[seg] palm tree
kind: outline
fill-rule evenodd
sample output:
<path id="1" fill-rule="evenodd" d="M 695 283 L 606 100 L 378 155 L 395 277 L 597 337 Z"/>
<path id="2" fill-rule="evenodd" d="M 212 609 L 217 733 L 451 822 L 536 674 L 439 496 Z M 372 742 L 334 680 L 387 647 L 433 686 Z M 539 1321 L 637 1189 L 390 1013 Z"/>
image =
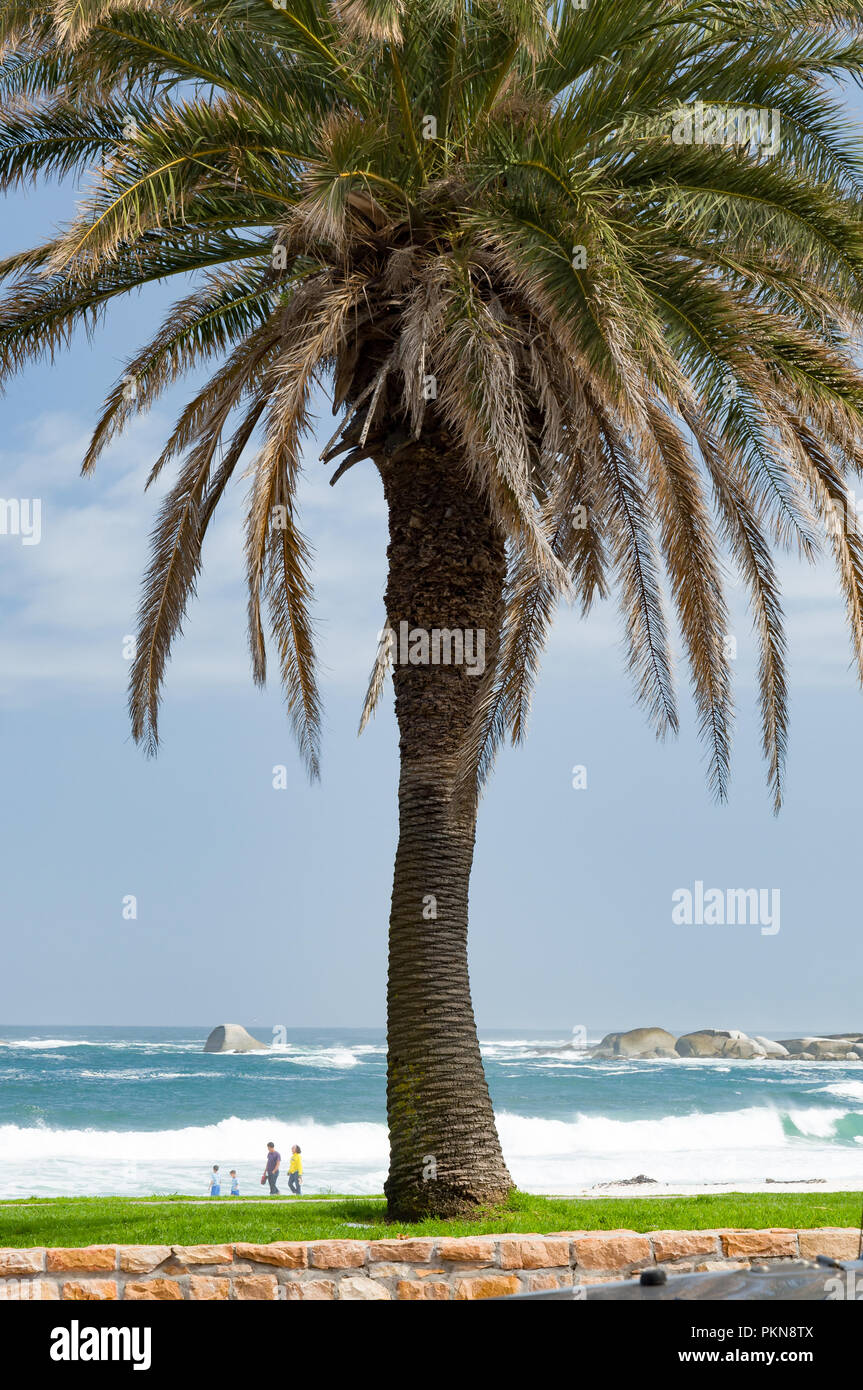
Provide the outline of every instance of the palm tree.
<path id="1" fill-rule="evenodd" d="M 198 578 L 207 524 L 254 439 L 246 544 L 252 674 L 265 682 L 269 630 L 298 743 L 312 777 L 318 774 L 320 723 L 310 613 L 310 553 L 297 521 L 295 492 L 318 381 L 329 380 L 339 427 L 322 455 L 338 476 L 364 458 L 380 472 L 389 513 L 387 626 L 407 625 L 413 657 L 393 667 L 401 759 L 399 835 L 391 913 L 388 1006 L 389 1213 L 402 1219 L 501 1201 L 511 1189 L 480 1060 L 467 968 L 467 913 L 478 796 L 502 739 L 522 740 L 540 654 L 558 600 L 591 603 L 617 592 L 634 684 L 658 736 L 678 728 L 666 608 L 675 610 L 715 795 L 726 796 L 732 710 L 722 578 L 730 562 L 745 580 L 760 645 L 760 705 L 768 779 L 779 808 L 787 730 L 785 644 L 773 549 L 792 548 L 811 560 L 829 537 L 847 604 L 856 667 L 863 674 L 863 547 L 842 519 L 847 479 L 860 468 L 863 382 L 852 356 L 863 291 L 863 163 L 829 79 L 863 74 L 863 12 L 858 0 L 729 0 L 719 11 L 711 0 L 472 0 L 0 0 L 0 176 L 5 190 L 36 176 L 87 176 L 83 202 L 65 229 L 0 266 L 9 287 L 0 305 L 0 373 L 6 379 L 30 359 L 65 347 L 80 323 L 92 332 L 115 297 L 174 276 L 196 276 L 153 340 L 141 347 L 109 394 L 83 465 L 86 472 L 129 421 L 190 369 L 209 362 L 213 374 L 184 408 L 149 478 L 178 469 L 156 522 L 129 698 L 135 738 L 154 750 L 164 668 Z M 431 631 L 485 636 L 485 671 L 428 661 L 422 646 Z M 361 722 L 380 698 L 392 652 L 381 642 Z"/>

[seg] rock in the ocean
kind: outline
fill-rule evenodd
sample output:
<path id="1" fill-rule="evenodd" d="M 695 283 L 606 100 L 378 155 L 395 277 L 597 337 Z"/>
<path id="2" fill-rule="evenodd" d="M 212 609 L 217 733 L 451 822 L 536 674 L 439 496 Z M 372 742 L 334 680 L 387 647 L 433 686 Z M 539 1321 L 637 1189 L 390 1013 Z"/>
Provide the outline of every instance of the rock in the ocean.
<path id="1" fill-rule="evenodd" d="M 781 1040 L 782 1044 L 791 1056 L 798 1056 L 808 1050 L 808 1046 L 813 1040 L 808 1037 Z"/>
<path id="2" fill-rule="evenodd" d="M 688 1057 L 714 1057 L 721 1056 L 724 1043 L 730 1035 L 726 1033 L 720 1033 L 715 1030 L 703 1029 L 682 1036 L 676 1040 L 676 1050 L 679 1056 Z"/>
<path id="3" fill-rule="evenodd" d="M 614 1188 L 622 1186 L 645 1185 L 656 1185 L 657 1180 L 642 1174 L 633 1177 L 612 1182 L 601 1183 L 595 1184 L 596 1188 L 601 1189 Z"/>
<path id="4" fill-rule="evenodd" d="M 768 1058 L 788 1058 L 790 1054 L 785 1046 L 775 1041 L 771 1040 L 759 1035 L 752 1035 L 752 1040 L 762 1048 Z"/>
<path id="5" fill-rule="evenodd" d="M 683 1036 L 677 1039 L 676 1046 L 677 1055 L 685 1057 L 716 1057 L 746 1059 L 755 1059 L 767 1056 L 766 1049 L 758 1042 L 738 1030 L 718 1030 L 704 1029 Z"/>
<path id="6" fill-rule="evenodd" d="M 658 1027 L 643 1027 L 620 1033 L 611 1033 L 605 1036 L 591 1054 L 598 1058 L 635 1058 L 674 1057 L 675 1039 L 668 1031 Z"/>
<path id="7" fill-rule="evenodd" d="M 207 1039 L 203 1051 L 208 1052 L 246 1052 L 254 1050 L 266 1050 L 266 1046 L 248 1033 L 242 1025 L 232 1024 L 219 1025 L 213 1029 Z"/>
<path id="8" fill-rule="evenodd" d="M 857 1056 L 854 1050 L 857 1045 L 856 1035 L 839 1039 L 835 1036 L 809 1036 L 793 1039 L 782 1040 L 782 1044 L 793 1057 L 809 1060 L 843 1060 L 848 1056 Z"/>

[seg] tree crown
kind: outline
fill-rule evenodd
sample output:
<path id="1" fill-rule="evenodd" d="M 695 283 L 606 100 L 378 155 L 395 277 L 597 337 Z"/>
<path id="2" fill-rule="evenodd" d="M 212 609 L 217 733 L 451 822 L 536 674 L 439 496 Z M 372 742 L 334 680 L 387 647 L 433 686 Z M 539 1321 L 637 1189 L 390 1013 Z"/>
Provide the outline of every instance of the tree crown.
<path id="1" fill-rule="evenodd" d="M 0 264 L 0 377 L 66 345 L 80 323 L 92 332 L 114 298 L 166 278 L 194 274 L 193 285 L 110 391 L 83 466 L 88 470 L 126 423 L 192 367 L 212 363 L 212 376 L 185 406 L 150 476 L 178 468 L 155 528 L 129 696 L 135 737 L 155 746 L 163 671 L 199 574 L 206 526 L 260 425 L 247 520 L 250 639 L 255 680 L 266 679 L 265 605 L 294 728 L 310 770 L 317 772 L 320 711 L 314 666 L 309 549 L 297 523 L 295 493 L 316 382 L 328 378 L 340 422 L 325 459 L 376 457 L 399 425 L 402 450 L 424 436 L 444 440 L 507 538 L 509 565 L 501 654 L 487 682 L 466 759 L 482 779 L 504 734 L 523 735 L 540 653 L 559 597 L 590 604 L 616 590 L 636 689 L 659 735 L 678 727 L 666 601 L 676 610 L 715 793 L 726 793 L 732 712 L 722 563 L 726 551 L 747 585 L 760 646 L 760 706 L 769 779 L 779 806 L 787 728 L 785 638 L 773 547 L 793 547 L 812 560 L 826 529 L 838 566 L 858 670 L 863 675 L 863 551 L 855 527 L 843 524 L 847 478 L 860 469 L 863 380 L 853 358 L 863 287 L 862 160 L 830 81 L 863 71 L 863 11 L 858 0 L 731 0 L 719 10 L 711 0 L 558 0 L 137 0 L 0 0 L 0 186 L 71 174 L 86 184 L 79 211 L 51 240 Z M 383 683 L 375 672 L 363 715 L 367 718 Z"/>

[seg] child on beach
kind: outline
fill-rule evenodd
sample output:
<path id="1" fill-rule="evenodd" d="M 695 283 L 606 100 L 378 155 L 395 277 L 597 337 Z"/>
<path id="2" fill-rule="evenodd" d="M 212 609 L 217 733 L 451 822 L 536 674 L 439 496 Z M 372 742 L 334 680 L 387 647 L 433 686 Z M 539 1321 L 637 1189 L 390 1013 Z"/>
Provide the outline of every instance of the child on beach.
<path id="1" fill-rule="evenodd" d="M 219 1197 L 221 1189 L 220 1184 L 219 1169 L 218 1165 L 214 1165 L 209 1181 L 209 1195 L 212 1197 Z"/>
<path id="2" fill-rule="evenodd" d="M 230 1170 L 231 1183 L 230 1196 L 238 1196 L 240 1195 L 237 1175 L 236 1170 Z"/>

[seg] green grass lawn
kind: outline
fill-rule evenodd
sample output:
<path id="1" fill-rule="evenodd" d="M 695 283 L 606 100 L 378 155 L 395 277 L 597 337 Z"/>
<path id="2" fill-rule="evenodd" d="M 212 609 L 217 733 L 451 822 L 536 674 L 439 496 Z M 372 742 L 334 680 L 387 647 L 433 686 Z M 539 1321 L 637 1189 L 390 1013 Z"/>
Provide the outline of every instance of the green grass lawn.
<path id="1" fill-rule="evenodd" d="M 408 1225 L 387 1223 L 383 1197 L 319 1196 L 298 1201 L 285 1197 L 262 1201 L 220 1198 L 197 1204 L 184 1197 L 136 1199 L 118 1198 L 30 1199 L 0 1204 L 0 1246 L 82 1246 L 90 1244 L 182 1244 L 339 1238 L 376 1239 L 400 1233 L 461 1235 L 489 1233 L 628 1228 L 637 1231 L 661 1229 L 857 1226 L 860 1220 L 861 1194 L 846 1192 L 706 1195 L 691 1197 L 577 1199 L 536 1196 L 519 1192 L 504 1207 L 470 1220 L 428 1220 Z"/>

